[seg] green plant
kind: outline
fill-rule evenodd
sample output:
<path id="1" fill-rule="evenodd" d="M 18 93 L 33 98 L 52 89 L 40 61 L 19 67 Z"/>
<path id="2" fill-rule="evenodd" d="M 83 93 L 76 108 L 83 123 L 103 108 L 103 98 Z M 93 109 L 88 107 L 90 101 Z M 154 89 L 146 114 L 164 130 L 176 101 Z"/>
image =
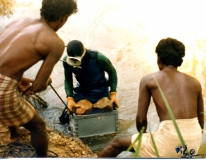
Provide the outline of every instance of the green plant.
<path id="1" fill-rule="evenodd" d="M 13 9 L 15 2 L 15 0 L 0 0 L 0 16 L 6 16 L 9 17 L 12 13 L 13 15 Z"/>
<path id="2" fill-rule="evenodd" d="M 139 141 L 139 142 L 135 151 L 135 156 L 136 158 L 139 157 L 140 153 L 141 145 L 142 136 L 144 129 L 144 128 L 143 126 L 141 130 L 138 135 L 138 136 L 132 144 L 128 147 L 127 152 L 130 151 L 136 142 Z"/>
<path id="3" fill-rule="evenodd" d="M 170 117 L 172 121 L 177 133 L 179 138 L 182 145 L 183 147 L 185 144 L 185 143 L 180 131 L 177 124 L 174 116 L 172 111 L 166 98 L 159 84 L 153 74 L 153 77 L 157 85 L 161 95 L 168 111 Z"/>
<path id="4" fill-rule="evenodd" d="M 157 157 L 160 158 L 158 150 L 155 142 L 152 134 L 150 129 L 149 127 L 149 132 L 151 137 L 153 146 Z"/>
<path id="5" fill-rule="evenodd" d="M 186 145 L 185 144 L 185 142 L 180 131 L 175 119 L 174 115 L 166 98 L 159 84 L 154 76 L 153 77 L 156 83 L 162 97 L 168 111 L 170 117 L 172 121 L 178 136 L 180 140 L 182 146 Z M 142 136 L 144 128 L 145 127 L 143 127 L 140 132 L 138 136 L 132 144 L 128 147 L 127 151 L 131 150 L 131 149 L 136 141 L 140 141 L 139 142 L 135 151 L 135 157 L 139 157 L 140 153 L 141 145 Z M 158 151 L 158 150 L 155 143 L 154 139 L 150 130 L 150 127 L 149 130 L 150 134 L 152 141 L 152 142 L 156 155 L 159 158 L 160 157 Z M 188 149 L 186 152 L 188 153 Z M 202 130 L 205 132 L 206 132 L 206 131 Z M 205 111 L 204 113 L 206 113 Z"/>

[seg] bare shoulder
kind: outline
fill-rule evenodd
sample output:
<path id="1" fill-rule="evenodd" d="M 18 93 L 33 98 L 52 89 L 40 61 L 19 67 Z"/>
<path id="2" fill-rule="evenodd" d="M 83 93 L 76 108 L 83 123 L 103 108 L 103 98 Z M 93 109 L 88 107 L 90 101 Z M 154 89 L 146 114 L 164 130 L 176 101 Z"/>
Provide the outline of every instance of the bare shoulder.
<path id="1" fill-rule="evenodd" d="M 48 53 L 57 53 L 57 54 L 62 52 L 64 48 L 64 43 L 59 37 L 57 33 L 49 27 L 49 25 L 40 19 L 28 18 L 24 18 L 22 19 L 18 19 L 12 23 L 16 23 L 15 26 L 18 26 L 24 30 L 25 35 L 27 35 L 31 43 L 35 45 L 34 46 L 37 52 L 43 56 L 47 56 Z"/>
<path id="2" fill-rule="evenodd" d="M 24 18 L 16 18 L 11 21 L 7 26 L 8 27 L 15 27 L 20 26 L 18 28 L 26 27 L 26 26 L 34 24 L 32 23 L 37 19 L 32 18 L 28 18 L 26 17 Z"/>
<path id="3" fill-rule="evenodd" d="M 201 89 L 201 84 L 197 78 L 196 80 L 196 78 L 185 73 L 182 73 L 184 77 L 184 79 L 186 83 L 186 84 L 191 85 L 193 85 L 199 88 L 200 87 Z"/>
<path id="4" fill-rule="evenodd" d="M 157 78 L 158 72 L 153 72 L 155 73 L 146 74 L 148 75 L 143 76 L 140 82 L 141 85 L 149 86 L 154 85 L 155 79 L 156 76 Z"/>
<path id="5" fill-rule="evenodd" d="M 39 33 L 37 37 L 37 40 L 35 44 L 35 48 L 39 54 L 40 53 L 43 56 L 47 56 L 48 52 L 49 53 L 57 55 L 62 54 L 65 47 L 65 45 L 64 43 L 54 31 L 46 27 L 42 27 L 43 32 Z"/>

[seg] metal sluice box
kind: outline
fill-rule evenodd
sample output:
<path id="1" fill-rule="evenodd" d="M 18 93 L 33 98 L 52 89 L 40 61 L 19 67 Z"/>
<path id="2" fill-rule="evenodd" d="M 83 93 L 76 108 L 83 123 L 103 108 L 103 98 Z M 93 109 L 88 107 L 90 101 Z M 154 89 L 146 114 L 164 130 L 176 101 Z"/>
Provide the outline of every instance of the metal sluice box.
<path id="1" fill-rule="evenodd" d="M 70 115 L 70 121 L 69 123 L 71 132 L 74 137 L 80 137 L 78 138 L 97 136 L 102 136 L 102 135 L 114 133 L 118 131 L 118 112 L 116 109 L 110 112 L 94 113 L 86 115 L 78 115 L 74 114 L 74 113 Z"/>

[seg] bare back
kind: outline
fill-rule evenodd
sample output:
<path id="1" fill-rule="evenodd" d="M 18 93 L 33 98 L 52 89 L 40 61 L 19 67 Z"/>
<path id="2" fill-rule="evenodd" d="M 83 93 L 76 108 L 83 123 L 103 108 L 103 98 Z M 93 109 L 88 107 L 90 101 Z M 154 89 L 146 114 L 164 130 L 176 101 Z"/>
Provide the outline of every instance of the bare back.
<path id="1" fill-rule="evenodd" d="M 6 27 L 4 31 L 1 32 L 0 37 L 0 73 L 4 75 L 17 80 L 20 81 L 25 71 L 35 64 L 40 60 L 44 60 L 43 64 L 39 71 L 35 80 L 34 85 L 38 83 L 45 83 L 49 77 L 51 73 L 54 66 L 62 55 L 64 48 L 64 43 L 50 27 L 43 21 L 39 19 L 34 19 L 26 18 L 24 19 L 19 19 L 12 22 Z"/>
<path id="2" fill-rule="evenodd" d="M 146 76 L 142 80 L 140 86 L 140 92 L 138 109 L 138 113 L 137 117 L 142 120 L 146 118 L 147 110 L 149 106 L 151 96 L 153 98 L 160 121 L 167 120 L 171 119 L 169 115 L 165 104 L 159 90 L 154 78 L 155 77 L 165 96 L 171 108 L 176 119 L 188 119 L 196 117 L 199 117 L 199 113 L 203 111 L 203 107 L 202 92 L 200 83 L 196 79 L 186 74 L 182 73 L 178 71 L 174 68 L 169 68 L 169 67 L 162 70 Z"/>

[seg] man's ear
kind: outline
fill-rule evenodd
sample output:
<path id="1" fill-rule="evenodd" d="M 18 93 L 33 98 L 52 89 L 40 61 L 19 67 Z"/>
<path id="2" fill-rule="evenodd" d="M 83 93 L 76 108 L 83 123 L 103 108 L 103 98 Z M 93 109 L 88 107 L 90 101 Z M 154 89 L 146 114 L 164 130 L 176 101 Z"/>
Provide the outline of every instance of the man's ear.
<path id="1" fill-rule="evenodd" d="M 179 66 L 181 66 L 183 62 L 183 60 L 182 58 Z"/>
<path id="2" fill-rule="evenodd" d="M 162 62 L 159 56 L 157 54 L 157 64 L 160 71 L 162 68 Z"/>
<path id="3" fill-rule="evenodd" d="M 66 22 L 69 16 L 65 15 L 65 16 L 60 18 L 60 21 L 64 23 Z"/>
<path id="4" fill-rule="evenodd" d="M 182 65 L 183 61 L 183 59 L 179 60 L 179 65 L 176 67 L 180 67 Z"/>
<path id="5" fill-rule="evenodd" d="M 157 64 L 162 64 L 162 62 L 159 56 L 157 54 Z"/>

